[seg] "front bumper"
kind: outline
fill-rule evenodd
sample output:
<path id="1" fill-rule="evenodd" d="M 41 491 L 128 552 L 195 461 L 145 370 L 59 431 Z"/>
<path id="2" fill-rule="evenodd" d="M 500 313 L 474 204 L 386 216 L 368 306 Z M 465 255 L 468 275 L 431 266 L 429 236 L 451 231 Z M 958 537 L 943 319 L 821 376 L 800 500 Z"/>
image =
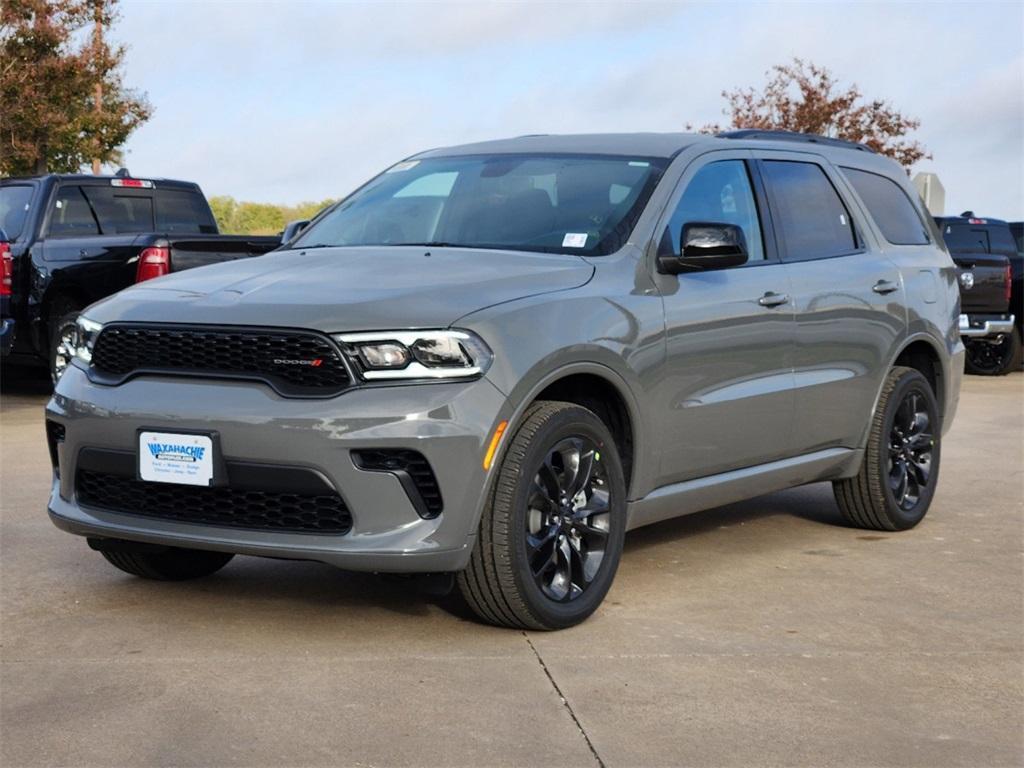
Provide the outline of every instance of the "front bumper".
<path id="1" fill-rule="evenodd" d="M 998 337 L 1008 333 L 1013 333 L 1015 321 L 1015 315 L 994 315 L 960 314 L 959 319 L 960 336 L 968 339 L 977 338 Z"/>
<path id="2" fill-rule="evenodd" d="M 489 381 L 363 388 L 324 401 L 283 398 L 265 386 L 253 383 L 143 376 L 116 387 L 93 384 L 82 370 L 72 365 L 62 377 L 46 409 L 47 418 L 64 427 L 63 439 L 54 446 L 57 465 L 48 510 L 57 527 L 75 534 L 274 557 L 323 561 L 346 569 L 391 572 L 431 572 L 460 570 L 468 563 L 489 477 L 481 461 L 496 423 L 508 416 L 506 398 Z M 342 535 L 209 526 L 114 512 L 78 503 L 75 482 L 80 450 L 136 451 L 138 429 L 217 432 L 224 460 L 302 467 L 320 473 L 343 497 L 352 515 L 352 530 Z M 422 518 L 396 475 L 356 468 L 350 452 L 377 448 L 408 449 L 424 454 L 436 475 L 445 505 L 441 514 L 433 519 Z"/>

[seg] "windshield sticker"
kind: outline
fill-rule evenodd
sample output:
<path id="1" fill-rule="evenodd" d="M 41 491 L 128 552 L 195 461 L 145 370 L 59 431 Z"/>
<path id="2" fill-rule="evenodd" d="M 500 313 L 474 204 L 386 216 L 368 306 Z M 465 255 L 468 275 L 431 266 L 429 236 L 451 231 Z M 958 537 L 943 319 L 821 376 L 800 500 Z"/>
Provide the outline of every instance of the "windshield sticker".
<path id="1" fill-rule="evenodd" d="M 649 167 L 650 163 L 643 161 L 631 161 L 627 164 L 632 167 Z"/>
<path id="2" fill-rule="evenodd" d="M 581 248 L 585 247 L 588 235 L 585 233 L 566 233 L 563 239 L 562 247 L 571 248 Z"/>
<path id="3" fill-rule="evenodd" d="M 419 164 L 419 160 L 412 160 L 410 161 L 404 161 L 396 164 L 386 171 L 386 173 L 400 172 L 408 170 Z"/>

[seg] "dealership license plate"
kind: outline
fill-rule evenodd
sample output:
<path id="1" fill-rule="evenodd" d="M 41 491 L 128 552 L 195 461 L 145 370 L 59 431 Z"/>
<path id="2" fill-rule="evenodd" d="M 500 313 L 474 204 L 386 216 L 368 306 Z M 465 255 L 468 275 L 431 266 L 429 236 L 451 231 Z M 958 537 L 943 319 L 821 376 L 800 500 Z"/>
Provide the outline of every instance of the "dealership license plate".
<path id="1" fill-rule="evenodd" d="M 139 472 L 142 480 L 187 485 L 210 486 L 213 479 L 214 449 L 212 437 L 204 435 L 154 432 L 142 431 L 139 436 Z"/>

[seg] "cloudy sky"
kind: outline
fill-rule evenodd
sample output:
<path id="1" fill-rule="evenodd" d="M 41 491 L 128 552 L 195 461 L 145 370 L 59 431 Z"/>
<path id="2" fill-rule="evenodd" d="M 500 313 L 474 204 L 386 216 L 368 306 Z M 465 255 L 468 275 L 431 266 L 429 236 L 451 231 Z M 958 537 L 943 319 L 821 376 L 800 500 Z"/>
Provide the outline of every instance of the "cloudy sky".
<path id="1" fill-rule="evenodd" d="M 239 199 L 287 203 L 341 196 L 384 167 L 422 148 L 531 133 L 681 130 L 684 125 L 723 120 L 721 90 L 761 83 L 769 66 L 799 56 L 829 67 L 845 82 L 856 82 L 869 97 L 882 98 L 923 122 L 916 136 L 934 155 L 913 170 L 937 172 L 946 189 L 946 211 L 1024 219 L 1024 3 L 642 3 L 518 3 L 164 2 L 125 1 L 113 37 L 128 45 L 126 83 L 147 92 L 156 113 L 128 142 L 128 165 L 134 174 L 196 179 L 208 194 L 229 194 Z"/>

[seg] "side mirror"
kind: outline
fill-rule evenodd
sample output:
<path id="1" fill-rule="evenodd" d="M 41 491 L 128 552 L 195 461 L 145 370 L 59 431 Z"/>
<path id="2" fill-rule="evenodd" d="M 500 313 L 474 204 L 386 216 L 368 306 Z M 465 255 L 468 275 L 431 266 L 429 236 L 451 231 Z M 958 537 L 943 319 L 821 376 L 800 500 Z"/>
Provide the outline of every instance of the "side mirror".
<path id="1" fill-rule="evenodd" d="M 282 233 L 281 240 L 282 244 L 288 243 L 304 230 L 310 222 L 309 220 L 295 220 L 287 223 Z"/>
<path id="2" fill-rule="evenodd" d="M 679 255 L 663 255 L 658 257 L 659 271 L 669 274 L 677 274 L 688 271 L 720 269 L 739 266 L 747 262 L 748 254 L 742 229 L 736 225 L 723 223 L 690 222 L 683 226 L 680 240 L 681 250 Z"/>

